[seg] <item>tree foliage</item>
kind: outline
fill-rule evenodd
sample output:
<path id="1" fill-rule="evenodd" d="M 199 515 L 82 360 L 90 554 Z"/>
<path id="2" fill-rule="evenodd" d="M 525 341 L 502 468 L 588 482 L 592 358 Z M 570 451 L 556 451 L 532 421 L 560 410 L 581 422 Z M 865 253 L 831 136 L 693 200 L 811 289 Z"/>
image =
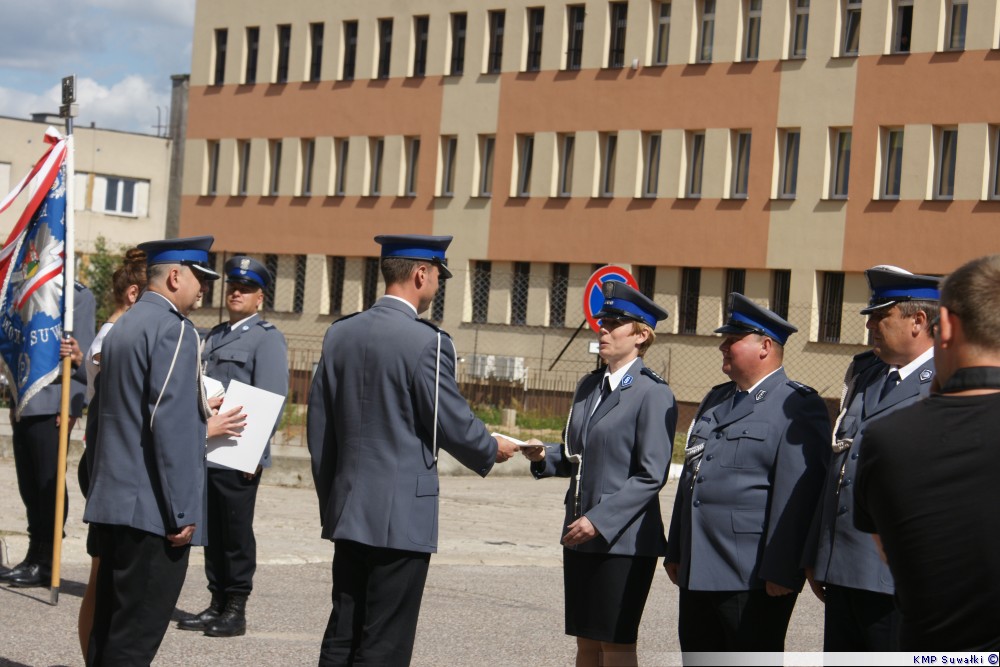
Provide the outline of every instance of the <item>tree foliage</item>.
<path id="1" fill-rule="evenodd" d="M 113 313 L 115 308 L 112 279 L 114 271 L 118 268 L 122 258 L 109 247 L 107 241 L 102 235 L 98 235 L 94 243 L 95 251 L 88 256 L 86 266 L 81 273 L 84 278 L 83 282 L 89 287 L 96 299 L 96 321 L 98 325 L 106 320 Z"/>

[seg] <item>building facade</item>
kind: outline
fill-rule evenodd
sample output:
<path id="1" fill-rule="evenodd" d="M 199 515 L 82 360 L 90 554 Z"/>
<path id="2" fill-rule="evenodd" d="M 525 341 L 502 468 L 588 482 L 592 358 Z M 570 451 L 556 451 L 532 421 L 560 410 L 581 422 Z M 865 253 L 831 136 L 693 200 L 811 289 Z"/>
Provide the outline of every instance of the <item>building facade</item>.
<path id="1" fill-rule="evenodd" d="M 789 374 L 837 398 L 847 358 L 865 348 L 867 333 L 859 310 L 868 297 L 863 269 L 890 263 L 921 273 L 944 274 L 976 255 L 1000 249 L 1000 109 L 992 82 L 1000 71 L 1000 0 L 657 0 L 475 3 L 452 0 L 275 3 L 243 0 L 199 0 L 196 14 L 180 224 L 181 234 L 214 233 L 218 263 L 236 251 L 262 256 L 279 276 L 268 313 L 307 359 L 329 321 L 371 304 L 378 292 L 376 233 L 453 234 L 450 263 L 455 276 L 430 314 L 454 335 L 465 377 L 495 376 L 538 388 L 564 388 L 594 365 L 587 332 L 577 335 L 587 277 L 603 263 L 621 264 L 671 313 L 646 359 L 684 401 L 696 401 L 723 377 L 713 329 L 724 319 L 725 295 L 737 290 L 785 315 L 800 329 L 785 353 Z M 206 323 L 220 317 L 219 293 L 198 316 Z"/>

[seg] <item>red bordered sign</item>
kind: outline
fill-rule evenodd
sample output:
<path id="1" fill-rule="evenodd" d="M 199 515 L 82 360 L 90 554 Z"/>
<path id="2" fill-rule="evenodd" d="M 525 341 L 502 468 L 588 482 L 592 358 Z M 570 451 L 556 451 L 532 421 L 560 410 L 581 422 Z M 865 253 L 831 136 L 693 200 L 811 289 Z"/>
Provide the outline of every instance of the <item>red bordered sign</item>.
<path id="1" fill-rule="evenodd" d="M 613 265 L 607 265 L 594 272 L 588 280 L 584 291 L 583 306 L 586 320 L 595 333 L 599 331 L 599 324 L 594 315 L 600 311 L 604 303 L 603 288 L 604 283 L 612 280 L 625 283 L 637 290 L 638 286 L 637 281 L 628 271 L 621 267 Z"/>

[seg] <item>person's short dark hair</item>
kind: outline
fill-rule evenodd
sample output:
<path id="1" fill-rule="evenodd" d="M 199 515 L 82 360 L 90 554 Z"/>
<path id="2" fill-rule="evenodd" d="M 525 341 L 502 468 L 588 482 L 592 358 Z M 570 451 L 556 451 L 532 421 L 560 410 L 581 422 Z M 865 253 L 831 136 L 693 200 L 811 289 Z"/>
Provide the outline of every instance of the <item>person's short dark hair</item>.
<path id="1" fill-rule="evenodd" d="M 408 280 L 414 269 L 421 263 L 428 263 L 406 258 L 392 257 L 388 257 L 381 260 L 380 266 L 382 275 L 386 285 L 392 285 L 402 283 Z"/>
<path id="2" fill-rule="evenodd" d="M 949 275 L 943 282 L 941 293 L 941 304 L 961 319 L 964 336 L 969 343 L 984 350 L 996 351 L 1000 350 L 1000 255 L 989 255 L 968 262 Z"/>
<path id="3" fill-rule="evenodd" d="M 932 335 L 931 326 L 937 316 L 939 304 L 937 301 L 927 300 L 912 300 L 908 301 L 902 301 L 897 303 L 901 316 L 906 317 L 913 317 L 918 312 L 923 311 L 927 316 L 927 324 L 924 329 L 928 336 Z"/>
<path id="4" fill-rule="evenodd" d="M 169 272 L 174 267 L 179 265 L 176 264 L 155 264 L 147 266 L 147 282 L 150 283 L 162 280 Z"/>

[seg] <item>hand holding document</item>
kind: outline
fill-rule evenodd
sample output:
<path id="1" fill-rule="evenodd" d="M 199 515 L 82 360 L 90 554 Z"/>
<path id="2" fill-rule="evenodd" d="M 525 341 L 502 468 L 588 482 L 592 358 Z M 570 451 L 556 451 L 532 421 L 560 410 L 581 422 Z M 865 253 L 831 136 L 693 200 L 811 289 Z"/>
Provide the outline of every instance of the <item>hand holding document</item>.
<path id="1" fill-rule="evenodd" d="M 207 458 L 211 462 L 248 473 L 254 473 L 257 469 L 260 458 L 279 418 L 284 400 L 283 396 L 233 380 L 230 383 L 219 412 L 223 414 L 241 406 L 246 416 L 246 425 L 240 437 L 217 436 L 207 440 L 208 450 Z"/>
<path id="2" fill-rule="evenodd" d="M 495 461 L 497 463 L 505 462 L 515 455 L 519 448 L 521 441 L 498 433 L 490 434 L 496 439 L 498 446 Z"/>

